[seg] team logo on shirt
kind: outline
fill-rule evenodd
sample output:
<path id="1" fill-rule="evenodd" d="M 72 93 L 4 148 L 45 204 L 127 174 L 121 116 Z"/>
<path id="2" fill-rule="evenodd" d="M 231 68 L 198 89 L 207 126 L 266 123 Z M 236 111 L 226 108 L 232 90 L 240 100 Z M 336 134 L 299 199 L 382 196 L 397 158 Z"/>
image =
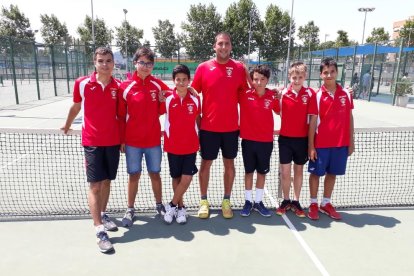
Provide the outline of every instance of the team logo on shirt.
<path id="1" fill-rule="evenodd" d="M 234 67 L 226 67 L 226 69 L 227 77 L 231 77 L 232 76 L 233 68 Z"/>
<path id="2" fill-rule="evenodd" d="M 265 99 L 264 102 L 264 107 L 265 109 L 269 109 L 269 108 L 271 104 L 271 100 L 267 99 Z"/>
<path id="3" fill-rule="evenodd" d="M 156 90 L 150 90 L 152 101 L 157 101 L 157 95 Z"/>
<path id="4" fill-rule="evenodd" d="M 187 106 L 189 114 L 193 114 L 194 112 L 194 105 L 192 104 L 190 104 Z"/>
<path id="5" fill-rule="evenodd" d="M 308 97 L 305 95 L 303 95 L 302 98 L 301 97 L 303 103 L 306 104 L 308 101 Z"/>
<path id="6" fill-rule="evenodd" d="M 112 99 L 116 99 L 117 91 L 117 89 L 115 88 L 113 88 L 112 87 L 111 92 Z"/>
<path id="7" fill-rule="evenodd" d="M 345 106 L 346 104 L 346 96 L 341 96 L 339 100 L 340 100 L 341 106 Z"/>

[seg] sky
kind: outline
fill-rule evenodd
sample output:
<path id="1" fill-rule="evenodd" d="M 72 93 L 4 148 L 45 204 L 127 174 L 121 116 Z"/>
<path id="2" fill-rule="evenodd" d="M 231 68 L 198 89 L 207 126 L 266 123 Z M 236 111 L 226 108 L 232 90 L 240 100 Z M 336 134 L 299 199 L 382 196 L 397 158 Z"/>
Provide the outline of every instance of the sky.
<path id="1" fill-rule="evenodd" d="M 410 16 L 414 16 L 414 1 L 408 0 L 272 0 L 253 0 L 257 7 L 263 21 L 266 9 L 271 4 L 277 5 L 283 10 L 291 14 L 293 1 L 293 17 L 296 23 L 296 28 L 304 25 L 313 20 L 320 29 L 320 42 L 336 39 L 338 30 L 347 31 L 349 39 L 361 42 L 363 33 L 364 19 L 364 13 L 357 10 L 362 7 L 375 7 L 375 11 L 367 13 L 365 28 L 365 40 L 369 35 L 374 27 L 383 27 L 392 36 L 392 31 L 393 22 L 406 19 Z M 126 19 L 131 25 L 144 30 L 144 39 L 154 42 L 151 28 L 158 25 L 158 20 L 168 20 L 175 25 L 175 32 L 181 32 L 181 23 L 186 21 L 186 15 L 191 5 L 212 3 L 224 18 L 227 7 L 238 0 L 155 0 L 151 1 L 135 0 L 92 0 L 94 17 L 104 19 L 109 28 L 120 27 L 125 15 L 122 9 L 127 9 Z M 27 0 L 2 0 L 0 5 L 8 8 L 12 4 L 17 5 L 24 14 L 30 21 L 33 30 L 40 29 L 40 14 L 56 15 L 62 23 L 66 23 L 70 35 L 78 37 L 76 30 L 83 22 L 86 15 L 92 16 L 91 0 L 73 0 L 69 1 L 49 0 L 39 0 L 35 1 Z M 39 32 L 36 37 L 37 42 L 42 42 Z"/>

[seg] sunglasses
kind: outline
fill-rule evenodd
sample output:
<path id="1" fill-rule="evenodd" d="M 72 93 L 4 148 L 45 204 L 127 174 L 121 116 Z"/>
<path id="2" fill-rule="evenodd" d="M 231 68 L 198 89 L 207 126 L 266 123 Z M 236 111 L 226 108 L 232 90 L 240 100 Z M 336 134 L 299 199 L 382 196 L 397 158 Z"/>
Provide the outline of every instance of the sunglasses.
<path id="1" fill-rule="evenodd" d="M 154 66 L 154 62 L 148 62 L 140 61 L 136 63 L 137 65 L 142 67 L 151 68 Z"/>

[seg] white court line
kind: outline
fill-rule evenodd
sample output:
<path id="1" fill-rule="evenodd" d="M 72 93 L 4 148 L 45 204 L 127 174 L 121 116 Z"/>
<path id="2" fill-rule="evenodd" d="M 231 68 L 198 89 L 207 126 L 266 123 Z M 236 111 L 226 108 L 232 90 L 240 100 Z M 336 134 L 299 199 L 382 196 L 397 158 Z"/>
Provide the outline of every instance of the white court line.
<path id="1" fill-rule="evenodd" d="M 287 216 L 285 214 L 281 216 L 295 237 L 306 252 L 320 272 L 321 272 L 321 274 L 325 276 L 329 276 L 329 274 L 325 268 L 319 260 L 315 254 L 305 241 L 298 232 L 297 230 Z M 265 193 L 272 203 L 273 205 L 277 207 L 277 202 L 270 194 L 266 188 L 264 189 Z"/>

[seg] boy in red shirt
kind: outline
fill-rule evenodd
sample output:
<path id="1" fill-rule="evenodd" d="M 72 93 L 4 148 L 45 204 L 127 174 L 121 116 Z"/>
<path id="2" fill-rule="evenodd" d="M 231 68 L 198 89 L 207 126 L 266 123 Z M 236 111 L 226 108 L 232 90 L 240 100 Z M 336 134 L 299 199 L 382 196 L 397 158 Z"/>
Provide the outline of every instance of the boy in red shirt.
<path id="1" fill-rule="evenodd" d="M 91 214 L 96 231 L 97 241 L 100 250 L 103 254 L 114 250 L 106 231 L 116 231 L 117 228 L 114 222 L 110 221 L 105 212 L 109 197 L 110 191 L 110 182 L 116 178 L 119 161 L 120 138 L 119 133 L 119 121 L 116 115 L 118 90 L 120 81 L 112 77 L 112 73 L 114 66 L 114 60 L 112 50 L 103 46 L 96 49 L 94 56 L 94 63 L 96 70 L 92 75 L 78 78 L 75 82 L 73 97 L 74 102 L 70 109 L 65 125 L 61 128 L 66 135 L 70 129 L 71 125 L 78 114 L 82 110 L 83 115 L 82 130 L 82 144 L 84 148 L 87 180 L 89 183 L 88 201 Z"/>
<path id="2" fill-rule="evenodd" d="M 276 211 L 277 215 L 284 215 L 290 208 L 298 217 L 305 217 L 305 213 L 299 202 L 303 179 L 303 166 L 308 160 L 308 108 L 309 100 L 315 92 L 311 88 L 307 88 L 303 86 L 306 77 L 307 69 L 306 65 L 302 62 L 296 62 L 291 65 L 289 72 L 290 85 L 282 91 L 278 100 L 277 111 L 281 118 L 281 127 L 278 140 L 279 148 L 279 156 L 281 172 L 281 182 L 284 200 Z M 294 175 L 293 179 L 294 197 L 292 202 L 290 198 L 290 194 L 292 161 L 293 161 L 293 169 Z"/>
<path id="3" fill-rule="evenodd" d="M 160 80 L 151 75 L 154 65 L 155 54 L 149 48 L 141 47 L 136 51 L 133 60 L 136 70 L 131 79 L 125 80 L 120 87 L 120 95 L 118 103 L 118 114 L 121 125 L 121 151 L 126 153 L 127 173 L 129 174 L 128 185 L 128 196 L 127 209 L 123 218 L 122 223 L 124 227 L 130 227 L 133 223 L 135 215 L 134 205 L 138 188 L 138 184 L 142 170 L 142 160 L 144 155 L 156 203 L 156 210 L 159 216 L 164 216 L 165 210 L 162 201 L 162 187 L 160 175 L 162 154 L 161 145 L 161 126 L 159 120 L 160 111 L 159 92 L 169 90 L 168 86 Z"/>
<path id="4" fill-rule="evenodd" d="M 190 71 L 187 66 L 179 64 L 173 70 L 173 80 L 176 86 L 172 93 L 166 97 L 165 101 L 161 105 L 161 113 L 166 113 L 165 119 L 164 138 L 164 151 L 168 153 L 168 158 L 170 173 L 172 180 L 174 195 L 170 203 L 166 205 L 166 211 L 164 215 L 164 221 L 170 225 L 175 217 L 178 224 L 185 224 L 187 220 L 186 210 L 183 201 L 183 196 L 190 184 L 193 176 L 198 170 L 195 164 L 199 144 L 198 129 L 200 121 L 201 105 L 200 99 L 196 96 L 193 96 L 188 90 L 188 86 L 190 82 Z"/>
<path id="5" fill-rule="evenodd" d="M 325 58 L 320 65 L 320 76 L 323 80 L 323 84 L 319 90 L 311 99 L 309 109 L 310 118 L 309 133 L 309 165 L 308 170 L 310 174 L 309 182 L 310 186 L 311 203 L 308 213 L 309 218 L 315 220 L 319 219 L 319 211 L 326 214 L 334 219 L 341 220 L 341 215 L 335 209 L 330 202 L 336 179 L 336 175 L 345 175 L 347 159 L 354 151 L 354 125 L 352 111 L 353 107 L 353 102 L 351 93 L 336 83 L 337 72 L 337 63 L 331 58 Z M 325 175 L 323 197 L 319 210 L 317 198 L 319 183 L 319 178 Z"/>
<path id="6" fill-rule="evenodd" d="M 263 216 L 270 218 L 271 214 L 262 201 L 264 191 L 265 179 L 266 174 L 270 171 L 270 160 L 273 147 L 273 134 L 274 130 L 273 111 L 276 111 L 277 103 L 274 96 L 274 92 L 266 88 L 270 75 L 270 70 L 265 66 L 260 66 L 250 71 L 250 76 L 252 80 L 253 89 L 240 93 L 240 133 L 242 150 L 242 154 L 245 170 L 245 204 L 239 215 L 248 217 L 253 209 Z M 255 170 L 257 173 L 255 196 L 255 200 L 253 205 L 252 197 L 253 175 Z"/>

